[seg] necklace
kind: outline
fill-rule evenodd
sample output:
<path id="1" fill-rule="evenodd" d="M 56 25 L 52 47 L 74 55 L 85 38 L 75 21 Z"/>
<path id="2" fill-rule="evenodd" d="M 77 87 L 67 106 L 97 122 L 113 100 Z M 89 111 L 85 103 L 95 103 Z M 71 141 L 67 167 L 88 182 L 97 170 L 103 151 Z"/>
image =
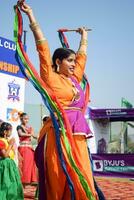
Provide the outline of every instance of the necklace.
<path id="1" fill-rule="evenodd" d="M 64 76 L 63 74 L 59 75 L 64 79 L 68 80 L 71 84 L 72 88 L 73 95 L 72 102 L 74 101 L 78 101 L 80 98 L 80 92 L 77 88 L 75 84 L 70 77 Z"/>
<path id="2" fill-rule="evenodd" d="M 80 98 L 80 92 L 77 88 L 75 84 L 72 80 L 71 78 L 68 78 L 70 81 L 72 85 L 72 90 L 74 95 L 72 101 L 73 102 L 74 101 L 78 101 Z"/>

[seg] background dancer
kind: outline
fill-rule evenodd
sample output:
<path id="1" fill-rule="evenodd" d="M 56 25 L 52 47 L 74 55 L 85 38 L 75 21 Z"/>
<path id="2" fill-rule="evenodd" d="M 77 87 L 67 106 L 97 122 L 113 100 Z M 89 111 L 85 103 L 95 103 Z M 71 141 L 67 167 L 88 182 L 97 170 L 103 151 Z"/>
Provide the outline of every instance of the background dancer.
<path id="1" fill-rule="evenodd" d="M 21 113 L 20 116 L 20 120 L 21 124 L 17 126 L 17 130 L 19 137 L 20 144 L 19 145 L 18 150 L 21 157 L 19 160 L 20 163 L 19 163 L 21 174 L 21 179 L 24 186 L 28 184 L 35 183 L 37 183 L 38 182 L 37 177 L 37 171 L 34 159 L 34 151 L 32 145 L 32 137 L 36 138 L 36 139 L 38 138 L 34 136 L 34 131 L 32 127 L 28 125 L 29 121 L 29 117 L 27 113 Z"/>
<path id="2" fill-rule="evenodd" d="M 3 200 L 7 200 L 14 199 L 22 200 L 24 199 L 23 194 L 23 190 L 21 181 L 19 171 L 14 161 L 15 154 L 14 151 L 14 146 L 15 142 L 14 138 L 8 138 L 10 137 L 12 132 L 12 128 L 11 124 L 4 122 L 3 122 L 0 127 L 0 199 Z"/>

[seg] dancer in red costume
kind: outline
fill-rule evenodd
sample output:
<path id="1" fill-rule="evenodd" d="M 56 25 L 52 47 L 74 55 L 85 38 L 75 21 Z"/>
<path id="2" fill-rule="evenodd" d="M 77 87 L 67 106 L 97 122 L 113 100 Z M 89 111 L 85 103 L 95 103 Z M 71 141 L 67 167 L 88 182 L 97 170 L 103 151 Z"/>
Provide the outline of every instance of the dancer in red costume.
<path id="1" fill-rule="evenodd" d="M 21 123 L 18 127 L 17 125 L 17 131 L 19 136 L 20 144 L 18 149 L 21 157 L 23 158 L 21 159 L 19 164 L 21 172 L 21 178 L 23 185 L 29 184 L 37 182 L 37 175 L 36 166 L 34 160 L 34 151 L 32 147 L 32 140 L 31 142 L 32 137 L 37 138 L 34 136 L 34 132 L 32 127 L 28 125 L 29 119 L 29 118 L 27 114 L 28 113 L 24 113 L 20 114 L 20 119 Z"/>

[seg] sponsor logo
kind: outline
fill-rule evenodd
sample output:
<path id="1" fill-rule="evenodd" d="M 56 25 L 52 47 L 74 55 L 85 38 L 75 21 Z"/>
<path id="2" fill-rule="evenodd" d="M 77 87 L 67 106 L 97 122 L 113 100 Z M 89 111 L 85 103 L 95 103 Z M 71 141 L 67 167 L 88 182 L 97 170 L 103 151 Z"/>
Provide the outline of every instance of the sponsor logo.
<path id="1" fill-rule="evenodd" d="M 124 160 L 104 160 L 104 165 L 105 167 L 110 166 L 108 167 L 117 166 L 125 166 L 125 164 Z"/>
<path id="2" fill-rule="evenodd" d="M 19 119 L 18 110 L 13 108 L 7 108 L 7 121 L 13 122 L 17 122 Z"/>
<path id="3" fill-rule="evenodd" d="M 15 80 L 13 80 L 13 81 L 8 83 L 9 90 L 8 99 L 12 99 L 14 102 L 15 100 L 19 101 L 20 99 L 19 95 L 20 85 L 15 83 Z"/>
<path id="4" fill-rule="evenodd" d="M 107 110 L 106 111 L 106 115 L 110 116 L 111 115 L 117 115 L 122 114 L 123 115 L 128 114 L 126 112 L 122 112 L 122 110 L 120 109 L 109 109 Z"/>
<path id="5" fill-rule="evenodd" d="M 93 167 L 94 171 L 102 172 L 103 170 L 103 161 L 101 160 L 93 160 Z"/>
<path id="6" fill-rule="evenodd" d="M 93 160 L 93 170 L 97 172 L 111 171 L 115 172 L 124 171 L 130 167 L 126 166 L 125 165 L 125 161 L 123 160 Z"/>

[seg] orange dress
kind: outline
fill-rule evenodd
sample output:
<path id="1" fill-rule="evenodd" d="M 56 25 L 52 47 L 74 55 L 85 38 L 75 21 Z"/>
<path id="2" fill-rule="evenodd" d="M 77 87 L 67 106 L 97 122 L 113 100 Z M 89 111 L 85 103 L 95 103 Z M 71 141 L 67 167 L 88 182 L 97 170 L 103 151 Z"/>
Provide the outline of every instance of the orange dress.
<path id="1" fill-rule="evenodd" d="M 58 155 L 57 151 L 56 140 L 54 132 L 55 131 L 53 127 L 51 119 L 49 119 L 44 125 L 41 130 L 39 136 L 39 143 L 35 153 L 36 161 L 37 165 L 39 169 L 39 199 L 42 200 L 44 199 L 49 200 L 71 200 L 71 196 L 69 188 L 67 182 L 66 177 L 61 166 Z M 72 102 L 74 98 L 74 84 L 67 78 L 63 75 L 58 74 L 52 70 L 52 66 L 50 54 L 48 46 L 47 41 L 37 45 L 37 50 L 39 54 L 40 62 L 40 71 L 41 77 L 45 83 L 49 86 L 56 96 L 65 110 Z M 89 199 L 94 200 L 98 199 L 94 186 L 93 178 L 90 163 L 86 141 L 85 133 L 74 133 L 73 139 L 75 144 L 75 151 L 82 166 L 82 173 L 85 175 L 89 188 L 90 186 L 91 196 L 87 197 L 86 193 L 82 187 L 79 179 L 73 169 L 71 169 L 63 142 L 63 139 L 61 135 L 61 140 L 62 150 L 67 162 L 67 169 L 73 182 L 74 187 L 75 191 L 75 200 L 87 200 Z M 82 79 L 85 67 L 86 59 L 86 55 L 78 53 L 76 56 L 76 65 L 74 75 L 73 77 L 79 84 Z"/>

